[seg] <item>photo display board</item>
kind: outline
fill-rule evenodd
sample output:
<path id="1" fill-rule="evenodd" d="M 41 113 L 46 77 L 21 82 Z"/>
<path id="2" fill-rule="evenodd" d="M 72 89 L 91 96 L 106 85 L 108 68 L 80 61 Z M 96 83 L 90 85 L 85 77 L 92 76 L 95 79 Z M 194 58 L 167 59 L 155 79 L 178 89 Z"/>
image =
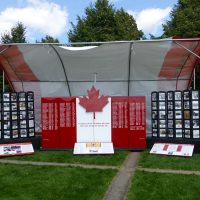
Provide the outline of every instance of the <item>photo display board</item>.
<path id="1" fill-rule="evenodd" d="M 200 138 L 199 125 L 199 117 L 200 119 L 199 110 L 199 91 L 195 90 L 187 90 L 183 91 L 171 91 L 165 92 L 161 91 L 157 92 L 155 91 L 151 93 L 151 107 L 152 129 L 152 137 L 165 138 Z"/>
<path id="2" fill-rule="evenodd" d="M 30 91 L 28 92 L 23 92 L 15 93 L 16 92 L 8 93 L 10 92 L 1 93 L 0 96 L 0 139 L 14 139 L 21 138 L 34 137 L 35 135 L 35 125 L 34 104 L 34 93 Z"/>

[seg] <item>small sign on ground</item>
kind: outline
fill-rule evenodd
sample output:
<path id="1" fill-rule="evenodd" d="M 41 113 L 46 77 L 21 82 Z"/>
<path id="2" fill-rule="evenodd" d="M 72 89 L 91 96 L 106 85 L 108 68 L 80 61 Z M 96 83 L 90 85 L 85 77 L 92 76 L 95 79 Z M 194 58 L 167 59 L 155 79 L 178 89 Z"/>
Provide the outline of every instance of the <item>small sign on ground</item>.
<path id="1" fill-rule="evenodd" d="M 192 144 L 179 144 L 163 143 L 155 143 L 152 148 L 150 152 L 152 154 L 169 155 L 178 156 L 191 157 L 193 155 L 194 145 Z"/>
<path id="2" fill-rule="evenodd" d="M 33 143 L 14 143 L 12 144 L 0 144 L 0 157 L 3 156 L 10 156 L 21 155 L 30 154 L 34 154 L 34 150 L 32 144 Z"/>

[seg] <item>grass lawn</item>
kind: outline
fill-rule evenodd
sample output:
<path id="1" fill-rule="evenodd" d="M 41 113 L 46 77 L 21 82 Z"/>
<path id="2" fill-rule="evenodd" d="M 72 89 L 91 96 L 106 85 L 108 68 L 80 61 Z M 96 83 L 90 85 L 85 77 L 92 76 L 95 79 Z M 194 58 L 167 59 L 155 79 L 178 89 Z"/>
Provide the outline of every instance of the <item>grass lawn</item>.
<path id="1" fill-rule="evenodd" d="M 200 154 L 195 154 L 191 157 L 181 157 L 171 156 L 157 155 L 149 154 L 149 150 L 142 152 L 140 158 L 138 165 L 142 167 L 149 168 L 171 169 L 175 169 L 180 170 L 178 169 L 187 170 L 200 170 Z"/>
<path id="2" fill-rule="evenodd" d="M 112 179 L 116 173 L 116 170 L 109 170 L 89 169 L 75 168 L 65 167 L 37 166 L 5 164 L 0 164 L 0 199 L 3 200 L 102 200 L 105 193 Z"/>
<path id="3" fill-rule="evenodd" d="M 113 155 L 82 155 L 76 156 L 78 155 L 73 155 L 73 152 L 71 151 L 36 151 L 34 155 L 27 155 L 21 156 L 7 157 L 6 159 L 22 160 L 35 161 L 51 162 L 68 163 L 86 164 L 101 165 L 108 165 L 119 166 L 121 165 L 128 154 L 128 151 L 118 150 L 120 151 L 115 151 L 115 154 Z M 4 158 L 5 160 L 5 157 L 1 157 Z"/>
<path id="4" fill-rule="evenodd" d="M 200 198 L 200 176 L 190 175 L 182 175 L 168 174 L 150 173 L 146 172 L 136 171 L 134 178 L 132 181 L 132 184 L 128 194 L 127 200 L 199 200 Z"/>

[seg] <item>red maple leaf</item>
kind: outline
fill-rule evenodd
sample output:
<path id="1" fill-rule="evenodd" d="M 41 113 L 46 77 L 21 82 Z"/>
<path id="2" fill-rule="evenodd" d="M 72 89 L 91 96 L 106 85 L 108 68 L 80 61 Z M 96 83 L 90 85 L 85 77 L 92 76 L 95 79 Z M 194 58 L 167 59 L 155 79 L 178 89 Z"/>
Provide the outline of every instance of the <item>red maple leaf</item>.
<path id="1" fill-rule="evenodd" d="M 87 89 L 88 97 L 85 96 L 81 98 L 78 99 L 80 100 L 79 104 L 86 109 L 86 112 L 94 112 L 94 119 L 95 117 L 95 112 L 102 112 L 102 110 L 108 102 L 108 97 L 104 96 L 103 95 L 99 97 L 99 90 L 95 90 L 97 89 L 93 86 L 92 87 L 90 90 L 88 90 Z"/>

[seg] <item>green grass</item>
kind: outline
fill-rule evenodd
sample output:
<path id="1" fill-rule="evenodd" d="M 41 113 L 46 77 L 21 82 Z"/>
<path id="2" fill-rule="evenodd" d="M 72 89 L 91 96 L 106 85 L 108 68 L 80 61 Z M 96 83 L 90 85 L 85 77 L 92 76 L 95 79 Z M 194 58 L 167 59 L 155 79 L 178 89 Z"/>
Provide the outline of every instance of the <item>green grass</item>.
<path id="1" fill-rule="evenodd" d="M 75 155 L 74 156 L 72 151 L 36 151 L 34 155 L 29 155 L 10 157 L 5 158 L 7 159 L 21 160 L 32 161 L 53 162 L 64 163 L 69 163 L 84 164 L 103 165 L 107 165 L 120 166 L 123 162 L 125 158 L 128 154 L 128 151 L 124 151 L 122 150 L 120 151 L 115 151 L 115 154 L 113 155 L 81 155 L 79 156 Z"/>
<path id="2" fill-rule="evenodd" d="M 112 179 L 116 173 L 116 170 L 85 169 L 79 168 L 62 167 L 38 166 L 20 165 L 0 164 L 0 199 L 3 200 L 102 200 L 105 193 Z"/>
<path id="3" fill-rule="evenodd" d="M 171 156 L 159 155 L 149 154 L 149 151 L 145 151 L 143 153 L 142 151 L 140 158 L 139 163 L 138 165 L 145 168 L 151 168 L 170 169 L 175 169 L 180 170 L 178 169 L 187 170 L 200 170 L 200 154 L 195 154 L 191 157 L 181 157 Z"/>
<path id="4" fill-rule="evenodd" d="M 182 175 L 168 174 L 150 173 L 146 172 L 136 171 L 134 178 L 132 181 L 132 184 L 128 194 L 127 200 L 199 200 L 200 198 L 200 176 L 190 175 Z"/>

